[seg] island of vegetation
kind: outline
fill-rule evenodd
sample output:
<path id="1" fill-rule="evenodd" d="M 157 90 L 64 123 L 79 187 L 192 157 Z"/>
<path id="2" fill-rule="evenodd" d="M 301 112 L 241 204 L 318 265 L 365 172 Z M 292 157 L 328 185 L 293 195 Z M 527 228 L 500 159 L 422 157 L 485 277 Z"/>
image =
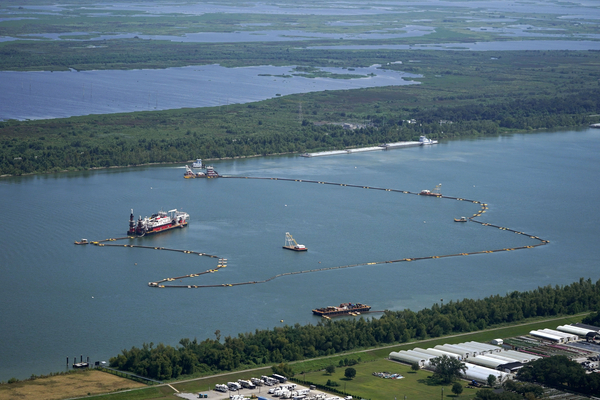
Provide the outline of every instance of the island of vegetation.
<path id="1" fill-rule="evenodd" d="M 489 20 L 491 29 L 463 29 L 463 18 L 426 4 L 421 8 L 362 16 L 358 25 L 355 15 L 337 16 L 335 25 L 327 15 L 240 13 L 167 14 L 158 18 L 137 10 L 108 11 L 69 2 L 34 0 L 26 6 L 60 4 L 61 13 L 37 13 L 13 0 L 8 0 L 1 8 L 10 14 L 18 8 L 20 17 L 7 19 L 0 26 L 0 35 L 14 39 L 0 42 L 0 71 L 50 71 L 155 68 L 216 64 L 228 67 L 261 65 L 294 66 L 294 74 L 280 77 L 348 79 L 364 76 L 324 72 L 326 66 L 348 69 L 371 66 L 416 74 L 418 85 L 321 92 L 284 96 L 258 102 L 217 107 L 87 116 L 33 121 L 0 120 L 0 177 L 162 163 L 182 163 L 196 158 L 215 159 L 338 149 L 417 139 L 422 133 L 437 139 L 499 135 L 555 128 L 582 127 L 600 121 L 600 51 L 512 51 L 492 52 L 411 50 L 387 48 L 342 49 L 334 46 L 373 43 L 385 46 L 510 40 L 493 32 L 504 29 L 507 14 L 515 25 L 529 25 L 530 14 L 476 11 Z M 325 386 L 336 391 L 335 366 L 315 358 L 338 356 L 345 379 L 355 380 L 360 357 L 346 356 L 349 352 L 507 326 L 533 318 L 569 315 L 600 310 L 600 282 L 582 279 L 570 285 L 541 287 L 532 291 L 453 301 L 421 310 L 386 311 L 381 318 L 324 321 L 315 325 L 278 327 L 222 338 L 217 330 L 215 339 L 181 339 L 178 346 L 148 343 L 124 351 L 109 360 L 111 368 L 164 382 L 273 365 L 273 371 L 289 375 L 325 370 L 331 377 Z M 595 395 L 600 391 L 598 374 L 586 375 L 575 362 L 559 356 L 531 362 L 517 374 L 520 382 L 508 382 L 502 395 L 483 388 L 474 395 L 477 399 L 530 399 L 540 395 L 538 383 Z M 178 36 L 201 32 L 231 32 L 233 27 L 251 36 L 268 28 L 287 30 L 291 24 L 298 32 L 287 34 L 287 41 L 206 43 L 151 39 L 154 34 Z M 573 24 L 571 20 L 540 14 L 531 33 L 542 34 L 549 29 L 561 29 L 565 36 L 580 38 L 597 33 L 595 24 Z M 358 39 L 354 36 L 373 32 L 383 25 L 411 24 L 418 18 L 426 33 L 419 37 L 399 37 L 371 40 Z M 460 367 L 439 361 L 433 378 L 440 384 L 452 384 Z M 30 34 L 56 34 L 61 40 L 31 40 Z M 113 35 L 117 24 L 126 38 L 98 40 L 102 35 Z M 600 311 L 584 319 L 584 323 L 600 325 Z M 317 39 L 302 32 L 337 35 Z M 462 386 L 452 385 L 453 394 L 461 396 Z M 343 123 L 359 125 L 357 129 L 343 129 Z M 159 389 L 146 397 L 161 398 Z"/>

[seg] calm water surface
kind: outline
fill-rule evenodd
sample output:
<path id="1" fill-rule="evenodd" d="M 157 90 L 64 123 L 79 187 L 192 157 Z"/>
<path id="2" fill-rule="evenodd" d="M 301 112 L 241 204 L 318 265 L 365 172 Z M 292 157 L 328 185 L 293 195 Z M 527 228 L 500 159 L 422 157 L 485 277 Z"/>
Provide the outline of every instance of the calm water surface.
<path id="1" fill-rule="evenodd" d="M 217 106 L 258 101 L 283 95 L 329 90 L 341 90 L 381 86 L 418 84 L 411 79 L 421 76 L 401 72 L 379 69 L 378 64 L 365 68 L 356 68 L 351 71 L 340 68 L 321 68 L 325 72 L 349 75 L 357 75 L 362 77 L 349 79 L 311 78 L 296 76 L 292 66 L 285 67 L 265 66 L 227 68 L 216 65 L 204 65 L 176 68 L 141 70 L 105 70 L 73 72 L 28 72 L 0 71 L 0 119 L 37 119 L 58 118 L 82 115 Z"/>
<path id="2" fill-rule="evenodd" d="M 447 142 L 435 146 L 308 159 L 291 156 L 216 162 L 215 167 L 221 174 L 310 179 L 418 191 L 442 183 L 443 194 L 488 202 L 490 209 L 480 220 L 519 230 L 551 241 L 549 245 L 529 250 L 353 268 L 283 277 L 266 284 L 207 289 L 151 289 L 147 282 L 212 269 L 216 264 L 213 260 L 185 254 L 151 250 L 73 245 L 73 241 L 84 237 L 90 240 L 124 236 L 131 207 L 141 216 L 177 207 L 191 213 L 191 223 L 187 229 L 137 240 L 139 244 L 200 251 L 228 258 L 228 268 L 187 281 L 191 284 L 228 283 L 262 279 L 284 272 L 410 257 L 447 254 L 534 244 L 533 239 L 473 223 L 455 224 L 452 218 L 475 213 L 479 207 L 470 203 L 354 188 L 293 182 L 226 179 L 184 180 L 182 166 L 164 166 L 4 179 L 0 180 L 0 195 L 10 228 L 0 232 L 2 280 L 0 319 L 0 380 L 64 370 L 66 357 L 89 356 L 91 360 L 106 360 L 124 349 L 150 342 L 174 345 L 183 337 L 205 339 L 219 329 L 224 336 L 282 325 L 316 323 L 310 309 L 348 301 L 367 302 L 374 310 L 428 307 L 440 300 L 473 298 L 535 288 L 540 285 L 568 284 L 582 277 L 600 279 L 597 261 L 600 257 L 597 200 L 600 196 L 600 130 L 589 129 Z M 281 250 L 286 231 L 310 249 L 305 254 Z"/>

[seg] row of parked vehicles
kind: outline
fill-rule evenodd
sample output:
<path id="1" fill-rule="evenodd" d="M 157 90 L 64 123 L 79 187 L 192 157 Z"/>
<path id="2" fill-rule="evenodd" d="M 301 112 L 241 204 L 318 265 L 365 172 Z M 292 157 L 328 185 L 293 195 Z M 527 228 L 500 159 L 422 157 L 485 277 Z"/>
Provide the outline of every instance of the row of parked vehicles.
<path id="1" fill-rule="evenodd" d="M 225 385 L 226 384 L 217 384 L 214 389 L 221 392 L 236 391 L 240 390 L 244 388 L 249 389 L 254 389 L 258 386 L 273 386 L 287 381 L 287 378 L 281 375 L 274 374 L 270 377 L 264 375 L 259 378 L 254 378 L 254 377 L 249 380 L 244 380 L 240 379 L 236 382 L 229 382 Z"/>
<path id="2" fill-rule="evenodd" d="M 280 386 L 276 388 L 270 388 L 268 393 L 273 395 L 275 397 L 279 397 L 283 399 L 287 399 L 302 400 L 310 393 L 310 389 L 300 389 L 296 390 L 296 385 L 292 384 L 290 385 L 286 385 Z"/>

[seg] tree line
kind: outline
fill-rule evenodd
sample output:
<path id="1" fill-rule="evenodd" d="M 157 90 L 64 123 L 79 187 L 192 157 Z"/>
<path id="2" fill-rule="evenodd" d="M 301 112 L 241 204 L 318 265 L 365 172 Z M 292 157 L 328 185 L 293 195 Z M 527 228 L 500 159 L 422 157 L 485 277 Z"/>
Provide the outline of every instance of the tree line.
<path id="1" fill-rule="evenodd" d="M 23 130 L 29 129 L 35 132 L 48 128 L 48 132 L 55 132 L 47 126 L 58 124 L 55 120 L 30 122 L 21 126 L 15 122 L 0 123 L 0 175 L 14 175 L 139 165 L 154 163 L 177 163 L 197 158 L 210 159 L 339 149 L 400 141 L 417 140 L 420 135 L 425 134 L 438 139 L 465 136 L 481 136 L 494 135 L 511 130 L 525 130 L 577 126 L 589 123 L 589 114 L 600 113 L 600 89 L 562 97 L 516 100 L 502 104 L 471 104 L 422 109 L 418 107 L 382 114 L 359 115 L 370 122 L 361 129 L 344 129 L 338 124 L 316 124 L 306 118 L 301 125 L 288 123 L 281 126 L 275 131 L 261 130 L 261 120 L 241 124 L 224 120 L 219 127 L 182 132 L 176 126 L 173 131 L 166 123 L 152 128 L 165 129 L 153 137 L 143 134 L 115 133 L 101 138 L 94 132 L 88 133 L 89 126 L 79 131 L 65 123 L 67 132 L 23 135 Z M 344 114 L 335 118 L 352 119 L 360 116 Z M 417 123 L 406 123 L 410 119 L 415 119 Z M 110 128 L 102 127 L 105 132 L 110 132 Z"/>
<path id="2" fill-rule="evenodd" d="M 214 373 L 261 365 L 276 364 L 334 354 L 355 349 L 439 336 L 480 330 L 496 324 L 521 321 L 530 317 L 565 315 L 600 309 L 600 280 L 594 283 L 590 280 L 582 280 L 565 286 L 547 286 L 524 292 L 512 292 L 503 296 L 497 295 L 477 300 L 467 299 L 434 306 L 415 312 L 407 309 L 400 311 L 387 311 L 378 319 L 348 319 L 319 322 L 315 324 L 288 326 L 239 334 L 235 337 L 227 336 L 222 342 L 219 333 L 216 339 L 181 339 L 177 347 L 162 344 L 144 343 L 140 348 L 133 347 L 110 359 L 111 367 L 159 380 L 165 380 L 196 373 Z"/>

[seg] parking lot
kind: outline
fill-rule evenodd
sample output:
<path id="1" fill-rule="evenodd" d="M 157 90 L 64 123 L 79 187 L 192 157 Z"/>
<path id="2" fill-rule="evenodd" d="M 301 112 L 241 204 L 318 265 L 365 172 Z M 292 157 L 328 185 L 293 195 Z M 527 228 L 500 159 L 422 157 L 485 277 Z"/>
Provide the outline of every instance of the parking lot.
<path id="1" fill-rule="evenodd" d="M 291 383 L 282 383 L 271 386 L 258 386 L 254 389 L 242 388 L 238 390 L 229 390 L 226 392 L 222 392 L 218 391 L 213 388 L 209 391 L 198 392 L 194 393 L 177 393 L 176 395 L 179 397 L 191 400 L 198 400 L 200 394 L 205 395 L 208 400 L 232 400 L 244 398 L 259 397 L 271 400 L 281 400 L 283 397 L 277 396 L 273 393 L 269 394 L 269 389 L 277 388 L 282 386 L 295 385 L 294 391 L 299 391 L 308 390 L 308 393 L 301 399 L 306 400 L 328 400 L 340 399 L 339 397 L 317 390 L 310 390 L 310 388 L 300 385 L 295 384 Z"/>

